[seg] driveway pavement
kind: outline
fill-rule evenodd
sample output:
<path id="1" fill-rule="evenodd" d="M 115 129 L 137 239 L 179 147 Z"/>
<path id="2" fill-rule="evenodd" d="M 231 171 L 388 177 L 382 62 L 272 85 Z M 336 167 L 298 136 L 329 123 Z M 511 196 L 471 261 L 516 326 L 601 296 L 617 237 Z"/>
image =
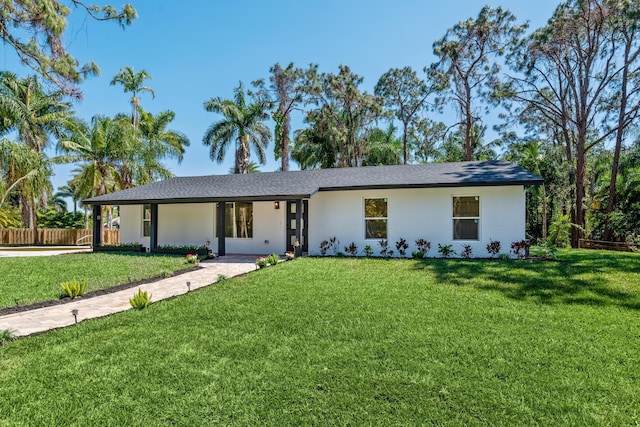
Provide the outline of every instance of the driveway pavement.
<path id="1" fill-rule="evenodd" d="M 85 252 L 91 252 L 91 247 L 76 247 L 78 246 L 67 247 L 63 246 L 59 247 L 54 246 L 48 247 L 39 246 L 29 247 L 0 247 L 0 258 L 5 257 L 20 257 L 43 256 L 48 256 L 72 253 Z"/>

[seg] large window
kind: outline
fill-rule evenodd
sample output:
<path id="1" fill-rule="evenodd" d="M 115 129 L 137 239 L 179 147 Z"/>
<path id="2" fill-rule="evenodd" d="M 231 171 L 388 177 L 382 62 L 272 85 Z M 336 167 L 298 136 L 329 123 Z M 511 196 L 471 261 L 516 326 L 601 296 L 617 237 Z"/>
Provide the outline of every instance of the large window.
<path id="1" fill-rule="evenodd" d="M 480 217 L 479 200 L 479 196 L 453 196 L 453 240 L 479 240 L 479 223 Z"/>
<path id="2" fill-rule="evenodd" d="M 143 234 L 144 237 L 148 237 L 150 236 L 151 226 L 151 206 L 150 204 L 146 204 L 144 205 L 143 206 L 143 215 L 142 220 Z"/>
<path id="3" fill-rule="evenodd" d="M 370 239 L 387 238 L 387 198 L 376 198 L 374 199 L 364 199 L 365 239 Z"/>
<path id="4" fill-rule="evenodd" d="M 253 203 L 236 202 L 234 203 L 227 203 L 225 209 L 225 238 L 253 238 Z"/>

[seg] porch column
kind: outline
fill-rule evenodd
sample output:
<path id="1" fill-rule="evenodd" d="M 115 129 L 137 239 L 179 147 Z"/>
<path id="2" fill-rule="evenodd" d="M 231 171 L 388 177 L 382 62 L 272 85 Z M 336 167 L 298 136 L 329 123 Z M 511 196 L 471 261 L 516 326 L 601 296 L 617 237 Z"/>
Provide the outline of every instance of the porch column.
<path id="1" fill-rule="evenodd" d="M 218 248 L 218 256 L 225 256 L 225 226 L 226 206 L 226 202 L 219 202 L 217 206 L 216 223 L 217 228 Z"/>
<path id="2" fill-rule="evenodd" d="M 102 205 L 93 205 L 93 219 L 92 244 L 94 249 L 101 245 L 101 241 L 102 215 L 101 216 L 102 210 Z"/>
<path id="3" fill-rule="evenodd" d="M 299 245 L 297 248 L 294 248 L 294 255 L 297 257 L 301 256 L 302 252 L 302 226 L 303 228 L 302 220 L 303 216 L 302 215 L 302 200 L 295 200 L 296 206 L 296 240 Z M 303 225 L 306 227 L 306 224 Z"/>
<path id="4" fill-rule="evenodd" d="M 151 204 L 150 207 L 150 252 L 152 253 L 156 251 L 158 245 L 157 242 L 158 220 L 158 204 Z"/>

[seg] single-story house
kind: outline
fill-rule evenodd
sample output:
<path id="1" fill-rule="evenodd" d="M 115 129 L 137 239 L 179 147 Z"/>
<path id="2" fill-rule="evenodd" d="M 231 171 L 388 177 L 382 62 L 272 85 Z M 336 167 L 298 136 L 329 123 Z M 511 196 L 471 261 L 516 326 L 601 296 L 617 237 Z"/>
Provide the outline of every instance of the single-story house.
<path id="1" fill-rule="evenodd" d="M 299 242 L 301 251 L 313 255 L 319 255 L 321 243 L 335 236 L 340 243 L 339 252 L 354 242 L 361 256 L 365 246 L 371 245 L 375 255 L 379 253 L 381 240 L 387 240 L 390 248 L 398 255 L 394 244 L 402 238 L 409 244 L 407 255 L 416 249 L 415 241 L 422 238 L 432 243 L 432 249 L 428 256 L 437 256 L 437 244 L 450 245 L 459 255 L 463 245 L 471 245 L 474 257 L 488 257 L 486 246 L 491 240 L 502 242 L 502 252 L 508 252 L 511 243 L 525 239 L 525 187 L 544 183 L 542 178 L 506 161 L 469 162 L 349 168 L 229 175 L 177 177 L 89 199 L 84 202 L 93 205 L 96 212 L 103 205 L 118 205 L 120 214 L 120 238 L 122 243 L 141 243 L 153 252 L 159 245 L 201 245 L 209 241 L 214 252 L 241 254 L 270 254 L 294 250 L 295 243 Z M 95 231 L 101 219 L 94 218 L 94 247 L 100 244 L 100 233 Z"/>

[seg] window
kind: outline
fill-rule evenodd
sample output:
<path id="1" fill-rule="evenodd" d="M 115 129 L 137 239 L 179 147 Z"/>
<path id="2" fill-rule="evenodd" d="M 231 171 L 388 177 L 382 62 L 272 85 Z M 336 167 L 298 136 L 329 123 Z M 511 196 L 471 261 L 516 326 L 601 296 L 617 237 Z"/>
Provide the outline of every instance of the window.
<path id="1" fill-rule="evenodd" d="M 143 237 L 148 237 L 150 236 L 151 228 L 151 206 L 150 204 L 146 204 L 144 205 L 143 206 L 143 215 L 142 219 L 143 233 Z"/>
<path id="2" fill-rule="evenodd" d="M 479 210 L 479 196 L 453 196 L 453 240 L 479 240 L 479 221 L 480 217 Z"/>
<path id="3" fill-rule="evenodd" d="M 387 198 L 377 198 L 375 199 L 364 199 L 364 206 L 365 230 L 365 238 L 370 239 L 387 238 Z"/>
<path id="4" fill-rule="evenodd" d="M 225 238 L 253 238 L 253 203 L 234 202 L 236 203 L 227 203 L 225 209 Z"/>

